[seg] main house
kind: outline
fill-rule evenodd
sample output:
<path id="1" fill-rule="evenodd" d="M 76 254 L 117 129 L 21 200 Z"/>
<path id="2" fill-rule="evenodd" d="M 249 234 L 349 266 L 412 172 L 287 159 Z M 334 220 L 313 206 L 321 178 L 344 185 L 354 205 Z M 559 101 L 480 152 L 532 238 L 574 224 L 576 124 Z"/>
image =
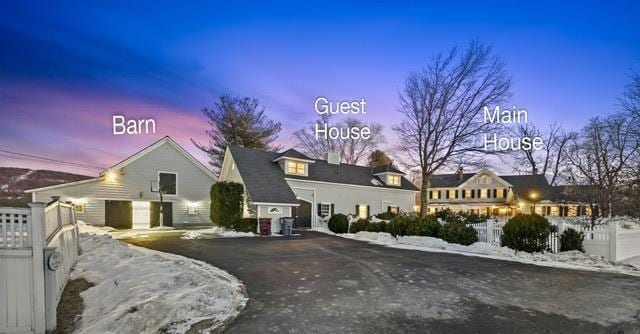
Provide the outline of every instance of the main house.
<path id="1" fill-rule="evenodd" d="M 162 226 L 187 226 L 211 224 L 209 216 L 210 205 L 209 190 L 217 178 L 212 172 L 172 139 L 167 136 L 105 170 L 97 177 L 85 180 L 28 190 L 34 202 L 48 202 L 54 199 L 71 202 L 75 207 L 77 218 L 90 224 L 110 226 L 116 228 L 147 228 L 161 225 L 160 214 L 162 210 Z"/>
<path id="2" fill-rule="evenodd" d="M 495 216 L 511 216 L 517 213 L 535 213 L 545 216 L 582 216 L 591 214 L 591 208 L 584 200 L 580 193 L 580 187 L 570 186 L 551 186 L 544 175 L 497 175 L 487 169 L 472 173 L 465 173 L 461 167 L 456 173 L 433 175 L 428 193 L 429 199 L 428 212 L 432 213 L 447 208 L 457 212 L 462 211 L 480 213 Z"/>
<path id="3" fill-rule="evenodd" d="M 404 173 L 391 166 L 378 167 L 374 168 L 340 163 L 340 157 L 335 153 L 328 153 L 325 160 L 313 159 L 293 149 L 278 153 L 234 146 L 230 146 L 226 150 L 219 178 L 220 181 L 231 181 L 243 184 L 245 191 L 244 217 L 271 218 L 272 231 L 276 232 L 280 230 L 280 217 L 296 217 L 296 227 L 316 227 L 320 217 L 328 217 L 336 213 L 351 214 L 364 218 L 383 212 L 413 212 L 415 197 L 418 189 L 404 177 Z"/>

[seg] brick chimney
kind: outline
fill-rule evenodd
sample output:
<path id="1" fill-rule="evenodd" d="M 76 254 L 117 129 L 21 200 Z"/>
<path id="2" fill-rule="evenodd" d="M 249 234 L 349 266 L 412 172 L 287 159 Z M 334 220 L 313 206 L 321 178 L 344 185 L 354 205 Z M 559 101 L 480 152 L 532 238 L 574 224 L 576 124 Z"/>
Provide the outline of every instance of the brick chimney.
<path id="1" fill-rule="evenodd" d="M 460 166 L 457 171 L 458 172 L 456 172 L 460 181 L 464 180 L 463 179 L 464 170 L 463 166 Z"/>
<path id="2" fill-rule="evenodd" d="M 532 175 L 538 175 L 538 168 L 533 168 L 532 173 Z"/>

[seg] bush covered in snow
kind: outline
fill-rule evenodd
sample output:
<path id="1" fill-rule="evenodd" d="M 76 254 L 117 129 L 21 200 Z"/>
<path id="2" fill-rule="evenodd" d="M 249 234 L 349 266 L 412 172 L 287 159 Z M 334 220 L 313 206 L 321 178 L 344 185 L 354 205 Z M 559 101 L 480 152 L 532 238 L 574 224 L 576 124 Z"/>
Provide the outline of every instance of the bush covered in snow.
<path id="1" fill-rule="evenodd" d="M 349 233 L 356 233 L 362 231 L 366 231 L 368 226 L 370 223 L 370 221 L 366 219 L 359 219 L 349 227 Z"/>
<path id="2" fill-rule="evenodd" d="M 579 251 L 584 252 L 583 242 L 584 238 L 584 233 L 575 230 L 571 228 L 565 230 L 560 237 L 560 252 L 575 250 Z"/>
<path id="3" fill-rule="evenodd" d="M 374 216 L 377 218 L 382 220 L 386 220 L 388 221 L 396 217 L 398 214 L 390 212 L 384 212 L 376 215 Z"/>
<path id="4" fill-rule="evenodd" d="M 387 222 L 383 221 L 379 221 L 381 222 L 372 222 L 366 226 L 366 231 L 371 232 L 386 232 L 387 224 Z"/>
<path id="5" fill-rule="evenodd" d="M 483 214 L 479 214 L 472 212 L 454 212 L 450 209 L 446 208 L 435 213 L 435 217 L 441 219 L 446 222 L 451 223 L 455 223 L 474 224 L 481 223 L 485 221 L 491 217 Z"/>
<path id="6" fill-rule="evenodd" d="M 523 251 L 532 253 L 541 252 L 547 249 L 548 238 L 550 233 L 550 225 L 547 219 L 537 214 L 517 214 L 508 221 L 503 228 L 503 233 L 501 237 L 501 245 L 508 247 L 517 251 Z"/>
<path id="7" fill-rule="evenodd" d="M 442 239 L 450 243 L 465 245 L 470 245 L 478 241 L 475 229 L 462 223 L 445 223 L 440 229 L 438 236 Z"/>
<path id="8" fill-rule="evenodd" d="M 255 218 L 241 218 L 236 221 L 232 226 L 233 229 L 238 232 L 256 232 L 257 230 L 257 219 Z"/>
<path id="9" fill-rule="evenodd" d="M 328 226 L 329 230 L 335 233 L 347 233 L 349 228 L 349 221 L 347 217 L 343 214 L 337 213 L 339 214 L 335 214 L 329 219 Z"/>
<path id="10" fill-rule="evenodd" d="M 406 233 L 406 235 L 438 237 L 441 226 L 437 221 L 436 217 L 432 215 L 429 215 L 425 217 L 415 216 L 410 216 L 408 222 Z"/>
<path id="11" fill-rule="evenodd" d="M 390 233 L 394 237 L 407 235 L 407 228 L 409 224 L 410 218 L 405 215 L 399 215 L 393 219 L 387 224 L 386 228 L 386 232 Z"/>

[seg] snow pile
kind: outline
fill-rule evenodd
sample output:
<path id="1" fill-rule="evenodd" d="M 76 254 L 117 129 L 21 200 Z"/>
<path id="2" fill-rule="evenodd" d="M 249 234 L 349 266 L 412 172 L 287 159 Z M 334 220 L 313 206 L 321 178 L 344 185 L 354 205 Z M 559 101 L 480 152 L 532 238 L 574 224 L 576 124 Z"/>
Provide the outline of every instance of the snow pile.
<path id="1" fill-rule="evenodd" d="M 229 230 L 219 227 L 213 227 L 208 229 L 190 230 L 185 232 L 181 238 L 186 240 L 199 239 L 207 239 L 223 237 L 253 237 L 258 236 L 251 232 L 240 232 Z"/>
<path id="2" fill-rule="evenodd" d="M 244 286 L 233 276 L 219 269 L 202 262 L 175 255 L 150 250 L 130 245 L 114 239 L 103 229 L 82 224 L 81 229 L 81 246 L 83 251 L 71 275 L 72 280 L 81 277 L 96 285 L 81 293 L 85 306 L 77 333 L 186 333 L 194 324 L 205 331 L 220 330 L 243 309 L 247 301 Z"/>
<path id="3" fill-rule="evenodd" d="M 396 248 L 435 252 L 442 252 L 512 261 L 543 266 L 619 273 L 640 276 L 640 259 L 636 262 L 618 263 L 610 261 L 601 256 L 591 255 L 576 251 L 563 252 L 555 254 L 551 253 L 535 253 L 517 252 L 507 247 L 494 246 L 488 243 L 478 242 L 468 246 L 450 243 L 438 238 L 415 236 L 404 236 L 396 238 L 387 233 L 381 232 L 359 232 L 355 234 L 335 234 L 341 237 L 369 242 L 375 244 Z M 320 229 L 315 230 L 321 232 L 327 232 Z"/>

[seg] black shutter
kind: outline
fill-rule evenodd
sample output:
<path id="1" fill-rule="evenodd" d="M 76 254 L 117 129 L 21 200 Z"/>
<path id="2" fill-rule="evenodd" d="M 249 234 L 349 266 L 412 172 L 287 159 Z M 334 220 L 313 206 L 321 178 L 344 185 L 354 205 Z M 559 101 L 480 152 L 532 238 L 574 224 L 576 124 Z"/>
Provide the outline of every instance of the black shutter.
<path id="1" fill-rule="evenodd" d="M 471 192 L 471 198 L 475 198 L 475 189 L 472 189 Z"/>
<path id="2" fill-rule="evenodd" d="M 321 216 L 322 217 L 321 207 L 321 203 L 318 203 L 317 206 L 317 216 Z"/>
<path id="3" fill-rule="evenodd" d="M 497 198 L 497 189 L 493 189 L 493 197 L 496 198 Z"/>
<path id="4" fill-rule="evenodd" d="M 455 197 L 457 200 L 459 193 L 459 191 L 457 190 L 455 190 Z"/>
<path id="5" fill-rule="evenodd" d="M 429 191 L 429 199 L 432 199 L 433 197 L 433 191 Z"/>
<path id="6" fill-rule="evenodd" d="M 367 218 L 366 216 L 367 220 L 370 215 L 370 207 L 371 206 L 367 205 Z"/>
<path id="7" fill-rule="evenodd" d="M 333 216 L 334 212 L 334 205 L 332 202 L 330 212 L 330 216 Z"/>
<path id="8" fill-rule="evenodd" d="M 466 198 L 466 191 L 464 190 L 462 190 L 462 197 L 463 199 Z"/>
<path id="9" fill-rule="evenodd" d="M 359 216 L 359 206 L 361 205 L 356 205 L 356 210 L 355 215 L 356 217 Z"/>
<path id="10" fill-rule="evenodd" d="M 448 199 L 449 199 L 449 191 L 447 190 L 445 190 L 445 198 Z"/>
<path id="11" fill-rule="evenodd" d="M 503 188 L 503 197 L 506 198 L 507 196 L 507 189 L 505 188 Z"/>
<path id="12" fill-rule="evenodd" d="M 441 192 L 442 191 L 438 190 L 438 199 L 442 199 Z"/>
<path id="13" fill-rule="evenodd" d="M 387 208 L 387 212 L 391 212 L 391 206 L 388 206 Z"/>

